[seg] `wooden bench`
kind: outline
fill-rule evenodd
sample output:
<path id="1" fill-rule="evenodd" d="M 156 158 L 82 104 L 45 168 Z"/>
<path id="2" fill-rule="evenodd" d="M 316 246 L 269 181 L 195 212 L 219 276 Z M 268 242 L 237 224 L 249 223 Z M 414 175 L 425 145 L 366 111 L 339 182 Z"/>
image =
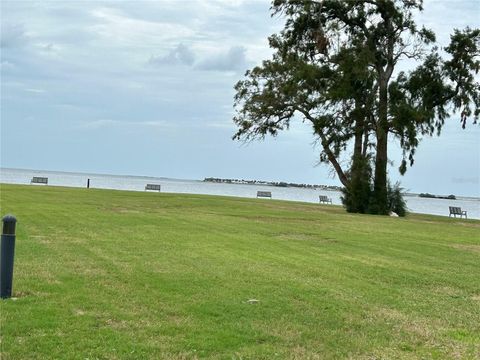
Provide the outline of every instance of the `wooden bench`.
<path id="1" fill-rule="evenodd" d="M 31 183 L 43 184 L 47 185 L 48 183 L 48 178 L 46 177 L 34 177 L 31 179 Z"/>
<path id="2" fill-rule="evenodd" d="M 146 184 L 145 189 L 145 191 L 149 190 L 158 191 L 160 192 L 161 190 L 161 185 L 159 184 Z"/>
<path id="3" fill-rule="evenodd" d="M 322 203 L 328 203 L 332 204 L 332 199 L 327 197 L 328 196 L 323 195 L 319 195 L 319 202 Z"/>
<path id="4" fill-rule="evenodd" d="M 257 198 L 262 197 L 268 198 L 272 198 L 272 196 L 271 192 L 267 191 L 257 191 Z"/>
<path id="5" fill-rule="evenodd" d="M 467 218 L 467 211 L 462 211 L 460 207 L 455 207 L 449 206 L 449 218 L 453 214 L 456 219 L 456 215 L 460 215 L 461 219 L 463 215 Z"/>

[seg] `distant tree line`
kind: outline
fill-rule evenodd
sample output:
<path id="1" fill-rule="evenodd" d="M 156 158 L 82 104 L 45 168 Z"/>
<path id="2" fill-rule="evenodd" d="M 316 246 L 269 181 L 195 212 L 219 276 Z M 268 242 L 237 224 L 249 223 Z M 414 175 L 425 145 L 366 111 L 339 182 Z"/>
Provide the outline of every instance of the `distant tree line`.
<path id="1" fill-rule="evenodd" d="M 432 198 L 441 199 L 456 200 L 456 199 L 455 195 L 451 195 L 445 196 L 436 195 L 428 193 L 421 193 L 417 196 L 424 198 Z"/>
<path id="2" fill-rule="evenodd" d="M 279 182 L 267 181 L 236 179 L 224 179 L 220 178 L 208 177 L 203 180 L 204 182 L 227 183 L 238 184 L 261 185 L 273 186 L 282 187 L 290 187 L 305 188 L 318 189 L 316 188 L 334 190 L 340 191 L 341 187 L 337 186 L 306 184 Z"/>

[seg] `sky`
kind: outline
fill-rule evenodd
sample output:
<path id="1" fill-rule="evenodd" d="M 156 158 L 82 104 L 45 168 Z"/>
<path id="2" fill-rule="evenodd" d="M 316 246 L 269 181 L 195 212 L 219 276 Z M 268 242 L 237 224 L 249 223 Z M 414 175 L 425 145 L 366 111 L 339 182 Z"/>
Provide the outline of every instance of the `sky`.
<path id="1" fill-rule="evenodd" d="M 276 137 L 246 144 L 231 139 L 236 130 L 233 120 L 233 85 L 243 78 L 244 72 L 272 55 L 266 38 L 281 29 L 285 19 L 270 16 L 269 1 L 252 0 L 64 1 L 1 1 L 1 167 L 154 176 L 187 179 L 202 179 L 206 177 L 249 179 L 317 184 L 340 185 L 331 168 L 318 162 L 319 149 L 307 124 L 295 120 L 289 130 Z M 466 130 L 462 130 L 457 115 L 447 121 L 440 137 L 424 138 L 418 149 L 414 166 L 402 178 L 396 169 L 402 159 L 398 143 L 390 143 L 390 177 L 411 192 L 480 196 L 480 126 L 469 123 Z M 418 16 L 418 22 L 433 29 L 441 46 L 447 45 L 453 28 L 478 27 L 480 23 L 480 3 L 475 0 L 425 0 L 425 12 Z"/>

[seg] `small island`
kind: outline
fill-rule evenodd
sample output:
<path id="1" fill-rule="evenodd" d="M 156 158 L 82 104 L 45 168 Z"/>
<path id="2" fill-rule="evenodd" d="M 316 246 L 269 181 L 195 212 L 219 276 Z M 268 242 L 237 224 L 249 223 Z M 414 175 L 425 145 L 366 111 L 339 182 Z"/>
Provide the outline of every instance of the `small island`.
<path id="1" fill-rule="evenodd" d="M 256 185 L 272 186 L 281 187 L 287 187 L 306 188 L 310 189 L 333 190 L 340 191 L 342 187 L 336 186 L 323 185 L 315 184 L 302 184 L 282 182 L 278 182 L 255 180 L 233 179 L 226 179 L 209 177 L 202 180 L 205 182 L 224 183 L 233 184 Z"/>
<path id="2" fill-rule="evenodd" d="M 451 195 L 445 196 L 435 195 L 428 193 L 421 193 L 417 196 L 424 198 L 444 199 L 451 200 L 456 200 L 456 199 L 455 195 Z"/>

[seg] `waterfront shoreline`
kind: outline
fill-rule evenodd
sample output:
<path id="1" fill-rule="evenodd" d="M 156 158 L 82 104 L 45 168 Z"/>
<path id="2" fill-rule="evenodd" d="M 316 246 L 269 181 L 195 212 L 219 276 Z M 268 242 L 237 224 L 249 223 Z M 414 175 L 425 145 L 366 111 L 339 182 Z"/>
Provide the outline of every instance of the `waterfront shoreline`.
<path id="1" fill-rule="evenodd" d="M 88 179 L 90 179 L 90 188 L 139 191 L 145 191 L 146 183 L 156 183 L 161 185 L 161 191 L 167 193 L 182 193 L 240 197 L 245 198 L 256 198 L 256 191 L 268 191 L 272 193 L 273 199 L 311 203 L 318 203 L 319 195 L 327 193 L 335 205 L 341 205 L 341 191 L 324 188 L 281 187 L 263 184 L 247 184 L 206 182 L 201 180 L 195 180 L 175 179 L 162 177 L 127 175 L 125 176 L 88 173 L 58 172 L 59 171 L 0 168 L 0 182 L 7 184 L 21 184 L 28 185 L 33 176 L 44 176 L 49 178 L 48 186 L 61 186 L 83 188 L 87 186 Z M 415 213 L 448 216 L 448 206 L 459 206 L 468 211 L 469 218 L 480 219 L 480 198 L 459 197 L 455 201 L 440 199 L 419 198 L 418 195 L 406 194 L 405 198 L 410 212 Z"/>

